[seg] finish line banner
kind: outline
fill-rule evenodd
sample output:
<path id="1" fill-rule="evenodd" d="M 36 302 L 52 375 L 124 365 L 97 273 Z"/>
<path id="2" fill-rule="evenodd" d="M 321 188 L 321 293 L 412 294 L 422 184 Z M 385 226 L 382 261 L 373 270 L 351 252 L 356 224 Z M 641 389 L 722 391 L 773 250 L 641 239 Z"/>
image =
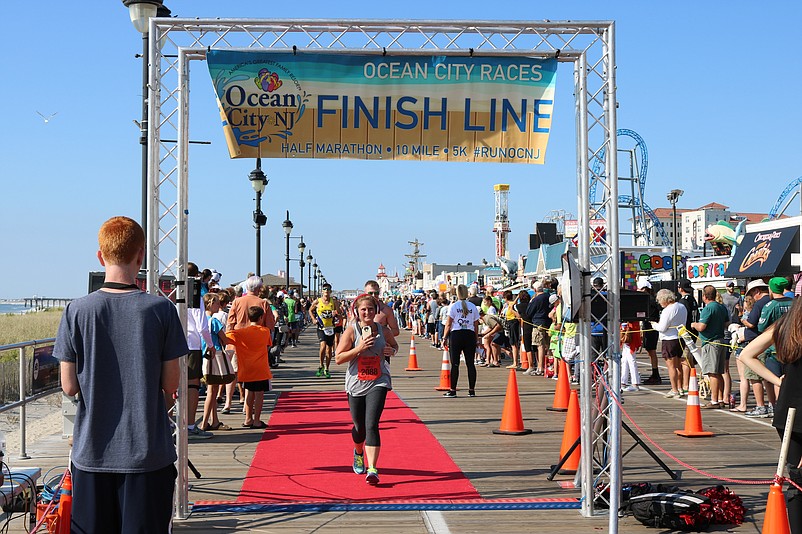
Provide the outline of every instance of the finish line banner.
<path id="1" fill-rule="evenodd" d="M 206 54 L 231 158 L 298 158 L 532 163 L 543 164 L 552 120 L 557 61 L 515 57 L 407 56 L 355 55 L 351 54 L 211 50 Z"/>

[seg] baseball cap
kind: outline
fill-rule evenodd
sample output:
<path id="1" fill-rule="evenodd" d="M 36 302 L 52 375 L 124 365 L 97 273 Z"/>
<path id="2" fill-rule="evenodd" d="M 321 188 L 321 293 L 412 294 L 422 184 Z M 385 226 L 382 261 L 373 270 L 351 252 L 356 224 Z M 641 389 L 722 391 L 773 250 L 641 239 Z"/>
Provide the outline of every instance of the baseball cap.
<path id="1" fill-rule="evenodd" d="M 552 305 L 558 300 L 558 296 L 554 294 L 553 294 L 549 296 L 549 304 Z"/>
<path id="2" fill-rule="evenodd" d="M 726 287 L 734 287 L 735 285 L 736 284 L 732 281 L 728 281 L 726 284 Z"/>
<path id="3" fill-rule="evenodd" d="M 212 276 L 211 281 L 216 282 L 214 283 L 219 283 L 222 274 L 216 271 L 217 270 L 212 270 Z"/>
<path id="4" fill-rule="evenodd" d="M 757 288 L 766 288 L 769 286 L 761 279 L 757 279 L 750 282 L 749 283 L 746 288 L 746 293 L 748 296 L 751 292 L 751 291 Z"/>
<path id="5" fill-rule="evenodd" d="M 689 291 L 693 290 L 690 280 L 686 279 L 682 279 L 679 284 L 679 288 Z"/>
<path id="6" fill-rule="evenodd" d="M 646 288 L 651 289 L 652 287 L 651 283 L 647 280 L 643 279 L 645 280 L 639 280 L 637 283 L 637 289 L 641 290 L 642 289 Z"/>
<path id="7" fill-rule="evenodd" d="M 789 285 L 788 280 L 784 277 L 774 277 L 769 280 L 768 285 L 772 293 L 779 294 L 783 293 L 787 289 Z"/>

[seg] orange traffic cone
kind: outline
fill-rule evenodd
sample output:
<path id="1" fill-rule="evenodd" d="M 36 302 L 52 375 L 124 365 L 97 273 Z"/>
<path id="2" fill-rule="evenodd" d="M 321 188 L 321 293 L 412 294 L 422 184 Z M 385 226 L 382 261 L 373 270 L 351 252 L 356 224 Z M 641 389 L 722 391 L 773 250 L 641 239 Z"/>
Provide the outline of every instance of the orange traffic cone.
<path id="1" fill-rule="evenodd" d="M 560 452 L 560 460 L 562 460 L 568 452 L 580 438 L 580 430 L 581 424 L 580 411 L 578 401 L 578 394 L 576 390 L 571 390 L 570 395 Z M 575 474 L 579 466 L 581 454 L 581 446 L 576 446 L 568 459 L 564 462 L 559 474 Z"/>
<path id="2" fill-rule="evenodd" d="M 68 469 L 65 473 L 60 492 L 57 516 L 57 534 L 69 534 L 71 530 L 72 487 L 71 475 Z"/>
<path id="3" fill-rule="evenodd" d="M 791 534 L 789 519 L 787 513 L 785 498 L 783 494 L 781 485 L 774 483 L 771 484 L 764 519 L 762 534 Z"/>
<path id="4" fill-rule="evenodd" d="M 435 390 L 440 391 L 450 391 L 450 374 L 451 366 L 450 359 L 448 351 L 443 350 L 443 357 L 441 367 L 440 383 L 438 387 L 435 388 Z"/>
<path id="5" fill-rule="evenodd" d="M 416 352 L 414 334 L 411 339 L 409 358 L 408 362 L 408 366 L 404 371 L 422 371 L 422 369 L 418 367 L 417 357 Z"/>
<path id="6" fill-rule="evenodd" d="M 510 371 L 503 410 L 501 424 L 499 430 L 493 430 L 493 434 L 525 435 L 532 433 L 532 429 L 524 429 L 516 376 L 515 369 L 511 369 Z"/>
<path id="7" fill-rule="evenodd" d="M 521 367 L 524 372 L 530 368 L 530 360 L 529 353 L 525 349 L 523 342 L 520 349 L 521 357 Z"/>
<path id="8" fill-rule="evenodd" d="M 564 412 L 568 411 L 570 392 L 571 388 L 568 379 L 568 374 L 565 362 L 561 359 L 559 359 L 559 372 L 552 406 L 545 409 L 552 411 Z"/>
<path id="9" fill-rule="evenodd" d="M 703 430 L 702 421 L 698 391 L 698 382 L 695 368 L 691 367 L 691 372 L 686 407 L 685 427 L 684 430 L 676 430 L 674 433 L 680 436 L 687 437 L 712 437 L 714 433 Z"/>

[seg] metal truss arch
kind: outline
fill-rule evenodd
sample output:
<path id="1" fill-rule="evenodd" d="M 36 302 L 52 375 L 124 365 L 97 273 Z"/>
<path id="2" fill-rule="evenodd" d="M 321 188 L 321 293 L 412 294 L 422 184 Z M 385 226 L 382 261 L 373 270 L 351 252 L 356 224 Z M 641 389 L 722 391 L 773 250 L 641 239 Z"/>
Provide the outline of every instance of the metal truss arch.
<path id="1" fill-rule="evenodd" d="M 611 21 L 556 21 L 306 20 L 154 18 L 150 21 L 149 132 L 148 205 L 147 252 L 149 260 L 148 289 L 155 294 L 159 275 L 172 274 L 179 282 L 176 295 L 181 317 L 186 317 L 185 287 L 187 251 L 188 114 L 189 110 L 188 84 L 190 60 L 202 60 L 210 48 L 290 50 L 298 53 L 328 51 L 345 53 L 517 55 L 523 57 L 555 57 L 559 62 L 573 63 L 576 88 L 578 215 L 580 222 L 580 268 L 584 273 L 603 272 L 611 284 L 606 298 L 609 303 L 617 302 L 620 271 L 618 248 L 617 182 L 601 183 L 606 201 L 594 208 L 609 213 L 603 259 L 595 265 L 589 253 L 590 211 L 588 183 L 603 176 L 617 176 L 616 158 L 607 158 L 603 170 L 590 170 L 600 153 L 616 153 L 615 23 Z M 585 458 L 594 450 L 604 447 L 606 460 L 600 464 L 583 462 L 582 485 L 582 515 L 596 514 L 594 507 L 598 497 L 609 501 L 605 509 L 617 510 L 621 486 L 620 416 L 615 402 L 606 402 L 600 412 L 589 394 L 599 389 L 590 365 L 608 361 L 603 379 L 616 383 L 619 375 L 617 309 L 610 304 L 606 314 L 609 323 L 607 348 L 599 354 L 590 347 L 590 313 L 581 319 L 578 330 L 586 359 L 582 388 L 583 417 L 582 444 Z M 180 519 L 188 514 L 186 436 L 179 433 L 179 475 L 176 514 Z M 617 514 L 610 514 L 610 532 L 617 532 Z M 159 139 L 178 139 L 178 144 L 168 145 Z M 185 384 L 178 394 L 185 396 Z"/>

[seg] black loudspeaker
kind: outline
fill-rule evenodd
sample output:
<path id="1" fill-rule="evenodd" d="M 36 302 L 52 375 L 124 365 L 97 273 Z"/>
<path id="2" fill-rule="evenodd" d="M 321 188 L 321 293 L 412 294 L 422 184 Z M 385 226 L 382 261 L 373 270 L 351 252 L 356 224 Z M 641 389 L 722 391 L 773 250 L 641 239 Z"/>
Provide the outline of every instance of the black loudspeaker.
<path id="1" fill-rule="evenodd" d="M 200 279 L 196 279 L 188 276 L 187 283 L 187 307 L 196 309 L 201 307 L 201 283 Z"/>
<path id="2" fill-rule="evenodd" d="M 540 248 L 541 245 L 545 244 L 549 245 L 559 243 L 561 239 L 559 237 L 557 233 L 557 227 L 556 223 L 536 223 L 535 228 L 535 233 L 530 235 L 530 249 L 534 250 Z"/>
<path id="3" fill-rule="evenodd" d="M 619 306 L 620 312 L 620 318 L 622 322 L 639 321 L 647 319 L 651 316 L 650 303 L 650 297 L 648 293 L 623 289 L 622 288 L 620 296 L 620 302 Z"/>

